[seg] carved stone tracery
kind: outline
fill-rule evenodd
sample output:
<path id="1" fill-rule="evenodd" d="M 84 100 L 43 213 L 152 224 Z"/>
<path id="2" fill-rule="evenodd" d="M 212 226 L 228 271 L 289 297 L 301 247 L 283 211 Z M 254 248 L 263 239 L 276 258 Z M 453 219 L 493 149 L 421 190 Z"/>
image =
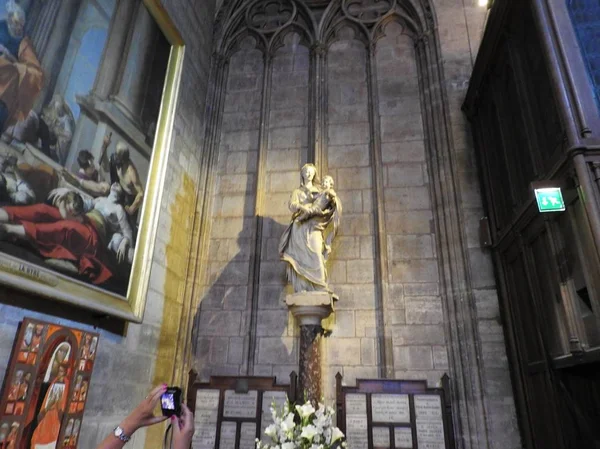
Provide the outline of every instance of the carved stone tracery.
<path id="1" fill-rule="evenodd" d="M 393 10 L 395 5 L 395 0 L 344 0 L 342 5 L 345 13 L 348 17 L 364 23 L 374 23 Z"/>
<path id="2" fill-rule="evenodd" d="M 296 3 L 285 0 L 259 0 L 248 8 L 246 19 L 248 26 L 260 32 L 267 33 L 275 32 L 293 22 L 297 12 Z"/>

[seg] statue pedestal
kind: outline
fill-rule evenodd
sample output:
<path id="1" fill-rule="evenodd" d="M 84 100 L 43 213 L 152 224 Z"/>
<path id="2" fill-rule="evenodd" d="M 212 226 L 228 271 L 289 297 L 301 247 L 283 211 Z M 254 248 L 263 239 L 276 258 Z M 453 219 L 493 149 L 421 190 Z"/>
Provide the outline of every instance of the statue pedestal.
<path id="1" fill-rule="evenodd" d="M 302 292 L 286 296 L 286 303 L 297 320 L 300 328 L 299 386 L 298 397 L 302 400 L 305 394 L 307 400 L 315 403 L 321 400 L 321 361 L 320 342 L 323 332 L 321 320 L 327 318 L 333 311 L 333 296 L 325 292 Z"/>

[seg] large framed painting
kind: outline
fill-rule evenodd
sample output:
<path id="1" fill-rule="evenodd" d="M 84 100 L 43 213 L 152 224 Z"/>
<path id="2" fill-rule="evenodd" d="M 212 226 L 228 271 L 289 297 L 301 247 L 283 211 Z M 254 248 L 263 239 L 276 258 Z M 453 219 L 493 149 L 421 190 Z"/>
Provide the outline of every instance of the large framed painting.
<path id="1" fill-rule="evenodd" d="M 158 0 L 0 0 L 0 282 L 44 296 L 131 321 L 140 321 L 143 313 L 162 191 L 184 50 L 183 42 Z"/>
<path id="2" fill-rule="evenodd" d="M 76 448 L 98 346 L 98 334 L 31 319 L 24 319 L 18 332 L 9 366 L 7 370 L 0 398 L 0 448 L 37 448 L 48 447 L 68 449 Z"/>

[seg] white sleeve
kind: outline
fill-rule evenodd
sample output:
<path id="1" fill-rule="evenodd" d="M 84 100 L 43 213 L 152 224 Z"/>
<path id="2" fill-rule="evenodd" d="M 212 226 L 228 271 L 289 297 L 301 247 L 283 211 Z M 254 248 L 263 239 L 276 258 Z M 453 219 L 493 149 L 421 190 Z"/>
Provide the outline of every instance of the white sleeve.
<path id="1" fill-rule="evenodd" d="M 128 238 L 133 247 L 133 238 L 131 226 L 130 226 L 127 215 L 123 207 L 119 207 L 116 213 L 119 225 L 120 231 L 124 237 Z"/>

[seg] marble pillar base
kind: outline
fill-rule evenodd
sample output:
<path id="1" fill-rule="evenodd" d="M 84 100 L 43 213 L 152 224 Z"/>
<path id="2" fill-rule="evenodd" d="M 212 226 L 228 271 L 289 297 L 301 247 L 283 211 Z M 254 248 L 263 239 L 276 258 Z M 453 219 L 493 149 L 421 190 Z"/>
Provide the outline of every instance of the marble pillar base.
<path id="1" fill-rule="evenodd" d="M 325 292 L 304 292 L 286 296 L 286 303 L 297 320 L 300 328 L 299 386 L 298 397 L 301 402 L 305 399 L 314 403 L 320 402 L 322 396 L 321 383 L 321 358 L 320 343 L 323 333 L 321 321 L 329 316 L 333 311 L 333 296 Z"/>

